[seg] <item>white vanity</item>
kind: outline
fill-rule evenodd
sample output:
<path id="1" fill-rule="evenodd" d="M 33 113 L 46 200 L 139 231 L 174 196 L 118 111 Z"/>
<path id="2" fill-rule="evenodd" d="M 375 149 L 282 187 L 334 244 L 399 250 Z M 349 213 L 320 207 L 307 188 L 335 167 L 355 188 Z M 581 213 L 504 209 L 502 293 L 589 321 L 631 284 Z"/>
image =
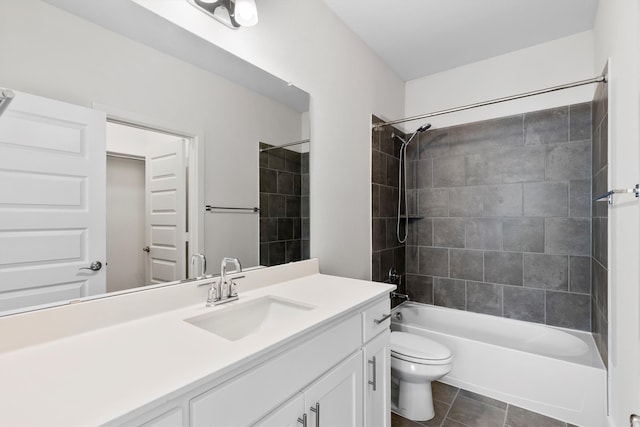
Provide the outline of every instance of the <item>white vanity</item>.
<path id="1" fill-rule="evenodd" d="M 0 378 L 0 425 L 133 425 L 156 426 L 390 426 L 389 395 L 389 294 L 395 286 L 319 274 L 317 259 L 247 272 L 237 281 L 240 300 L 215 307 L 204 307 L 208 288 L 201 282 L 166 287 L 0 318 Z"/>

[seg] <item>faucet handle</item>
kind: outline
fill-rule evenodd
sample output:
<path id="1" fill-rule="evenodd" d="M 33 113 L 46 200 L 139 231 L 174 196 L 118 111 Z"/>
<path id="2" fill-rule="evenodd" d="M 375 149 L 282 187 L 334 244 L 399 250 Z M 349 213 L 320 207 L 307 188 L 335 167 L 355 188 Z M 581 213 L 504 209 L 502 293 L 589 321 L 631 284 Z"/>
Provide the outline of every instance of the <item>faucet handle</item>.
<path id="1" fill-rule="evenodd" d="M 231 279 L 229 283 L 229 297 L 234 297 L 238 296 L 237 289 L 237 284 Z"/>

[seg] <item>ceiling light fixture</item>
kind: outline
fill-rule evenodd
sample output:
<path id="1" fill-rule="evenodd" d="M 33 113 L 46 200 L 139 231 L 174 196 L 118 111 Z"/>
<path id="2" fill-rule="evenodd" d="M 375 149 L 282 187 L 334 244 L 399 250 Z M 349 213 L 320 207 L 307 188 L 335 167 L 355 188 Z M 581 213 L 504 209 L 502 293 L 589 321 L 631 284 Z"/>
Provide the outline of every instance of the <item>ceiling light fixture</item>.
<path id="1" fill-rule="evenodd" d="M 189 0 L 187 1 L 198 9 L 232 29 L 237 29 L 242 26 L 253 26 L 257 24 L 258 20 L 257 10 L 255 0 Z"/>

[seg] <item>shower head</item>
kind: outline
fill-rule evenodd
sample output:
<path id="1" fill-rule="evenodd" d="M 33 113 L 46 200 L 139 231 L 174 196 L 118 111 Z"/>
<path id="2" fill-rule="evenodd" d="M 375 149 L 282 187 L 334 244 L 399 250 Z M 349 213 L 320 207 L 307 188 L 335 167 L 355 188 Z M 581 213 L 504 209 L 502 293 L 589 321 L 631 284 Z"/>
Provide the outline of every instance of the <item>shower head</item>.
<path id="1" fill-rule="evenodd" d="M 423 132 L 427 130 L 431 127 L 431 124 L 427 123 L 422 125 L 414 131 L 414 132 L 408 139 L 405 144 L 408 145 L 416 135 Z"/>
<path id="2" fill-rule="evenodd" d="M 431 127 L 431 125 L 430 123 L 426 123 L 419 127 L 415 132 L 416 133 L 421 133 L 427 130 Z"/>

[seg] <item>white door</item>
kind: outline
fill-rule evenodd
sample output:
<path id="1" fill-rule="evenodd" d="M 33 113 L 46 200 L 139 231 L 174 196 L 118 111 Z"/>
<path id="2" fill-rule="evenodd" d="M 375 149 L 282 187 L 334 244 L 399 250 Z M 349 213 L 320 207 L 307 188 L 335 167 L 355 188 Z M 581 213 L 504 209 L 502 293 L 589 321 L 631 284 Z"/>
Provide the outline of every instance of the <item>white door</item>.
<path id="1" fill-rule="evenodd" d="M 391 427 L 390 378 L 390 331 L 385 331 L 368 343 L 364 348 L 364 378 L 365 396 L 364 400 L 365 410 L 365 417 L 364 424 L 368 427 Z"/>
<path id="2" fill-rule="evenodd" d="M 362 353 L 358 352 L 313 384 L 305 393 L 306 412 L 310 415 L 308 425 L 318 425 L 322 427 L 357 427 L 363 425 Z"/>
<path id="3" fill-rule="evenodd" d="M 185 140 L 181 139 L 171 143 L 161 144 L 150 144 L 149 153 L 146 159 L 146 202 L 146 237 L 149 259 L 147 271 L 147 283 L 160 283 L 182 279 L 186 277 L 186 192 L 186 181 Z"/>
<path id="4" fill-rule="evenodd" d="M 94 262 L 105 263 L 105 113 L 90 109 L 16 91 L 15 98 L 0 118 L 0 312 L 98 294 L 105 293 L 105 268 L 87 269 Z"/>

